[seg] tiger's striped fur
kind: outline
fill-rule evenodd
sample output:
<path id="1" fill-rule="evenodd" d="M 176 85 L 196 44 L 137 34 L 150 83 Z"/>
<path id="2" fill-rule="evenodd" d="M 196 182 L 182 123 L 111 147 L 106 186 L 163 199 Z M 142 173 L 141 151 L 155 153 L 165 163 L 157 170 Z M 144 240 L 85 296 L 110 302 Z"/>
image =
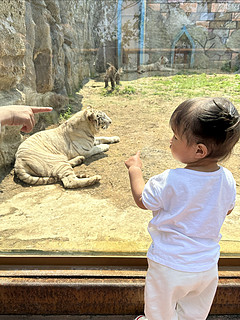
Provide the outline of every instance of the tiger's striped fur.
<path id="1" fill-rule="evenodd" d="M 73 167 L 81 164 L 84 159 L 96 154 L 107 151 L 110 143 L 119 142 L 119 137 L 93 137 L 101 128 L 106 129 L 111 123 L 111 119 L 103 112 L 90 109 L 86 109 L 75 114 L 68 120 L 56 128 L 43 131 L 34 134 L 27 139 L 20 145 L 16 154 L 16 159 L 14 169 L 18 178 L 28 184 L 37 185 L 55 183 L 61 180 L 65 188 L 78 188 L 83 187 L 97 183 L 102 178 L 98 175 L 87 177 L 81 176 L 80 178 L 75 175 Z"/>

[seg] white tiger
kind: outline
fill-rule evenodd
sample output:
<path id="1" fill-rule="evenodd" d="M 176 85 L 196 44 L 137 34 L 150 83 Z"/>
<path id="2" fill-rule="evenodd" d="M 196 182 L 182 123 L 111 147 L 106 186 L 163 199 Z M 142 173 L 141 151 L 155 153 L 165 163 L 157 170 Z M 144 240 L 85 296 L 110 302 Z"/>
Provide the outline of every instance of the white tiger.
<path id="1" fill-rule="evenodd" d="M 54 183 L 61 180 L 65 188 L 79 188 L 95 184 L 100 181 L 101 176 L 97 175 L 90 177 L 83 175 L 76 176 L 72 167 L 79 165 L 87 158 L 93 155 L 107 151 L 109 148 L 109 144 L 121 141 L 118 136 L 108 137 L 94 137 L 100 128 L 107 129 L 111 123 L 111 119 L 103 112 L 91 109 L 87 109 L 77 113 L 58 127 L 33 134 L 20 145 L 16 154 L 16 159 L 14 169 L 18 178 L 26 183 L 34 185 L 47 184 Z"/>
<path id="2" fill-rule="evenodd" d="M 137 71 L 138 73 L 142 73 L 150 71 L 157 71 L 164 70 L 169 61 L 168 60 L 166 57 L 162 56 L 161 56 L 157 62 L 150 64 L 146 65 L 142 65 L 138 66 Z"/>

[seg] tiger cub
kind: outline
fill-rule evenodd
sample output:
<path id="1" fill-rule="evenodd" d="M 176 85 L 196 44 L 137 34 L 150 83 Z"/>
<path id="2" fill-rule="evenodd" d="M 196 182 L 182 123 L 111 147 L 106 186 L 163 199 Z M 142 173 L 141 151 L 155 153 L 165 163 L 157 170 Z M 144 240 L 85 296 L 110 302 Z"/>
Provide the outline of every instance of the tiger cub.
<path id="1" fill-rule="evenodd" d="M 118 85 L 120 84 L 120 76 L 123 72 L 122 68 L 121 68 L 117 70 L 114 65 L 113 65 L 110 63 L 108 63 L 109 66 L 106 71 L 104 79 L 105 84 L 105 88 L 109 87 L 108 86 L 108 83 L 110 80 L 112 89 L 116 88 L 115 87 L 115 82 L 117 86 Z"/>

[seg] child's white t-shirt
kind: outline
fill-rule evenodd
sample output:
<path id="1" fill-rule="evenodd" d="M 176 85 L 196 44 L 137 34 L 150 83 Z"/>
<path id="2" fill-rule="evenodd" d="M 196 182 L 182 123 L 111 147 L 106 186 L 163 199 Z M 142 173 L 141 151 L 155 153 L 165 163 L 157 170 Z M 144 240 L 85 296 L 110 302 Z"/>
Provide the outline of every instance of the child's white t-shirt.
<path id="1" fill-rule="evenodd" d="M 212 172 L 201 172 L 182 168 L 166 170 L 162 173 L 151 178 L 146 184 L 142 196 L 142 201 L 146 208 L 153 211 L 153 218 L 149 223 L 148 230 L 152 238 L 152 243 L 147 253 L 148 258 L 156 262 L 177 270 L 191 272 L 199 272 L 208 270 L 216 264 L 219 258 L 220 250 L 219 241 L 221 238 L 220 230 L 228 211 L 234 208 L 236 193 L 236 183 L 230 171 L 220 166 L 219 170 Z"/>

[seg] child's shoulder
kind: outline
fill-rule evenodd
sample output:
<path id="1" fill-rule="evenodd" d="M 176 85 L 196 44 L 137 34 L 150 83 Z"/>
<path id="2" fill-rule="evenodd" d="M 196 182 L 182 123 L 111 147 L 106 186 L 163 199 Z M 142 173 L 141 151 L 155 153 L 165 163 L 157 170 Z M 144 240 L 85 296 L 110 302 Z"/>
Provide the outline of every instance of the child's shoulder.
<path id="1" fill-rule="evenodd" d="M 184 173 L 183 169 L 179 168 L 175 169 L 168 169 L 152 177 L 151 180 L 165 181 L 169 181 L 173 180 L 173 181 L 179 177 L 181 178 L 184 174 Z"/>
<path id="2" fill-rule="evenodd" d="M 231 171 L 228 169 L 224 167 L 222 167 L 222 171 L 228 181 L 236 183 L 235 182 L 235 180 Z"/>
<path id="3" fill-rule="evenodd" d="M 224 167 L 220 166 L 221 169 L 223 170 L 224 174 L 231 176 L 233 176 L 231 171 L 228 169 Z"/>
<path id="4" fill-rule="evenodd" d="M 234 180 L 233 176 L 231 172 L 231 171 L 224 167 L 220 166 L 219 170 L 211 172 L 198 171 L 189 169 L 183 168 L 168 169 L 157 175 L 153 177 L 154 179 L 159 180 L 167 180 L 169 181 L 174 180 L 172 181 L 187 179 L 187 180 L 196 179 L 209 179 L 209 178 L 223 175 L 224 176 L 229 180 Z"/>

